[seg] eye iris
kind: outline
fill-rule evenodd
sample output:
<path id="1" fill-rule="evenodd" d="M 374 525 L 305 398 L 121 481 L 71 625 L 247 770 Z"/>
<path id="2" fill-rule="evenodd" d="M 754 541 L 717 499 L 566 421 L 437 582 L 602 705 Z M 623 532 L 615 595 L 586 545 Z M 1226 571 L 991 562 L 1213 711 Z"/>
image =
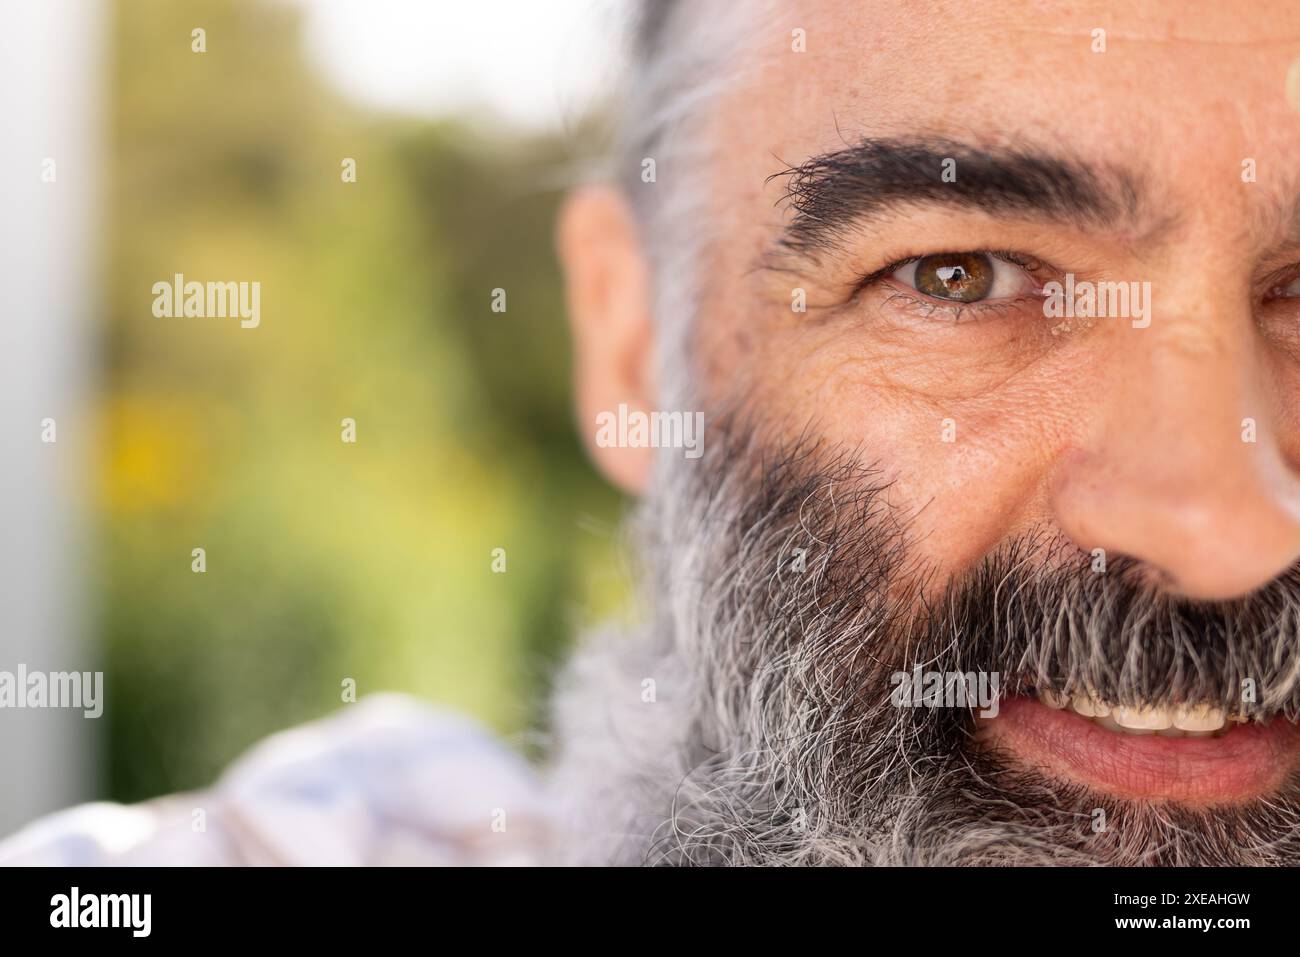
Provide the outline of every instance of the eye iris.
<path id="1" fill-rule="evenodd" d="M 993 279 L 992 264 L 987 256 L 981 254 L 963 253 L 959 254 L 941 254 L 924 257 L 917 262 L 914 282 L 919 291 L 936 298 L 962 302 L 973 302 L 984 298 L 992 287 Z"/>

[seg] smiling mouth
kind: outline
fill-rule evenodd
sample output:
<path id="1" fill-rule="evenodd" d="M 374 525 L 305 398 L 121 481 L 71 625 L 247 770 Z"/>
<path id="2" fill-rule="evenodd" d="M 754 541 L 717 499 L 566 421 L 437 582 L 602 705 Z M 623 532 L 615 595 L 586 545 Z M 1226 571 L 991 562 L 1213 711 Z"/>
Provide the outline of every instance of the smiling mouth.
<path id="1" fill-rule="evenodd" d="M 1300 756 L 1300 728 L 1281 717 L 1259 722 L 1211 705 L 1186 705 L 1170 707 L 1136 707 L 1110 704 L 1090 695 L 1066 696 L 1047 690 L 1005 698 L 996 717 L 979 719 L 976 740 L 1008 761 L 1070 783 L 1080 784 L 1120 797 L 1150 801 L 1168 800 L 1196 804 L 1233 803 L 1260 797 L 1281 789 L 1289 780 Z"/>

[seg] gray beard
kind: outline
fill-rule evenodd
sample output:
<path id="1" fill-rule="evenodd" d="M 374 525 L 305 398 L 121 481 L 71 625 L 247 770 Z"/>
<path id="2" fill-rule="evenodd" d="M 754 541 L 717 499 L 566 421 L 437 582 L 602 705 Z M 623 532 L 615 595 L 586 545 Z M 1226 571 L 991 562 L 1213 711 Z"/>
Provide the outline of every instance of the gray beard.
<path id="1" fill-rule="evenodd" d="M 1183 602 L 1152 589 L 1137 564 L 1120 559 L 1098 576 L 1074 547 L 1044 533 L 1013 542 L 932 596 L 929 573 L 909 555 L 907 521 L 884 503 L 881 475 L 863 466 L 856 450 L 829 450 L 813 440 L 764 445 L 760 431 L 726 420 L 712 425 L 704 459 L 666 462 L 634 522 L 650 585 L 647 626 L 589 634 L 558 679 L 553 702 L 551 787 L 568 820 L 568 860 L 575 863 L 813 865 L 1275 865 L 1300 863 L 1300 779 L 1273 798 L 1210 809 L 1125 801 L 1043 777 L 971 745 L 975 723 L 970 710 L 898 708 L 890 702 L 890 675 L 914 669 L 1001 673 L 1003 693 L 1094 688 L 1109 701 L 1128 703 L 1206 702 L 1240 710 L 1244 678 L 1259 692 L 1249 711 L 1259 718 L 1300 716 L 1300 577 L 1291 572 L 1246 600 L 1215 604 Z"/>

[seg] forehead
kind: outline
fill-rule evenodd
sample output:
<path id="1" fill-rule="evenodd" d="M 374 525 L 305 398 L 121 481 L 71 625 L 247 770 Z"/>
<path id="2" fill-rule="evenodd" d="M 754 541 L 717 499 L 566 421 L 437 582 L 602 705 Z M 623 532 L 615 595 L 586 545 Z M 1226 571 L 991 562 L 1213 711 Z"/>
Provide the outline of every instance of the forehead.
<path id="1" fill-rule="evenodd" d="M 718 103 L 711 124 L 719 159 L 715 194 L 735 201 L 739 192 L 769 198 L 780 186 L 763 181 L 774 172 L 862 138 L 923 134 L 970 141 L 1034 144 L 1080 160 L 1130 168 L 1165 192 L 1202 190 L 1207 174 L 1239 185 L 1242 160 L 1257 160 L 1259 191 L 1282 195 L 1293 189 L 1292 159 L 1300 142 L 1300 4 L 1264 1 L 1244 9 L 1209 3 L 1151 2 L 1131 7 L 1069 2 L 859 2 L 855 0 L 806 0 L 780 4 L 760 20 L 750 45 L 738 55 L 736 79 Z"/>

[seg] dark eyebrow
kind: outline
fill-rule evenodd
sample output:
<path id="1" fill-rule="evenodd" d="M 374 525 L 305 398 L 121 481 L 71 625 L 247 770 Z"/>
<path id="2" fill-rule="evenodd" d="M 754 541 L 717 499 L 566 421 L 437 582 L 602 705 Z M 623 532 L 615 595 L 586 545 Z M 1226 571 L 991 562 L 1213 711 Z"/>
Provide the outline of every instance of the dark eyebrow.
<path id="1" fill-rule="evenodd" d="M 869 223 L 872 217 L 906 206 L 939 205 L 976 209 L 986 213 L 1050 219 L 1101 229 L 1139 217 L 1142 192 L 1136 177 L 1122 170 L 1096 167 L 1028 149 L 976 146 L 942 138 L 918 139 L 866 139 L 857 144 L 810 159 L 771 176 L 768 181 L 787 177 L 786 191 L 780 202 L 794 212 L 777 242 L 781 248 L 799 254 L 814 254 L 833 247 L 851 227 Z M 944 182 L 945 159 L 955 161 L 954 179 Z"/>

